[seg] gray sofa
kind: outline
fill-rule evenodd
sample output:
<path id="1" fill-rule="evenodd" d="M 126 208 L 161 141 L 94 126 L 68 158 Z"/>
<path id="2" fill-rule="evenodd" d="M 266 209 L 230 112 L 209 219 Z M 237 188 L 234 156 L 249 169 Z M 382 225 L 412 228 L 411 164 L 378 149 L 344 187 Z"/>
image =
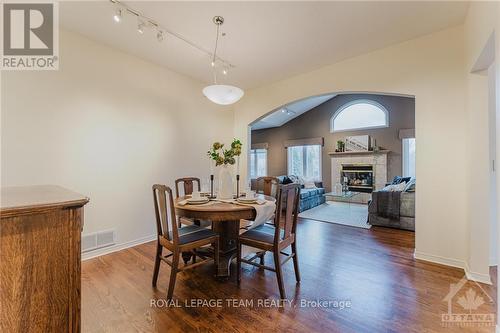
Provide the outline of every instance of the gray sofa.
<path id="1" fill-rule="evenodd" d="M 415 192 L 386 192 L 378 191 L 372 193 L 372 199 L 368 207 L 368 223 L 375 226 L 382 226 L 415 231 Z"/>

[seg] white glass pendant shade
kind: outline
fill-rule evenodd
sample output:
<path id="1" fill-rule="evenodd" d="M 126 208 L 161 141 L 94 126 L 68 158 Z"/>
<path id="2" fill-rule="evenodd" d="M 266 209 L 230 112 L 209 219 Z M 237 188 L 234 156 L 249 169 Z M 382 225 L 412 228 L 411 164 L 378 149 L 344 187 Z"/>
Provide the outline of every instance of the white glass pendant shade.
<path id="1" fill-rule="evenodd" d="M 211 101 L 217 104 L 224 105 L 228 105 L 232 104 L 236 102 L 242 98 L 244 94 L 243 90 L 237 87 L 228 85 L 220 85 L 216 84 L 208 86 L 203 89 L 203 94 Z"/>

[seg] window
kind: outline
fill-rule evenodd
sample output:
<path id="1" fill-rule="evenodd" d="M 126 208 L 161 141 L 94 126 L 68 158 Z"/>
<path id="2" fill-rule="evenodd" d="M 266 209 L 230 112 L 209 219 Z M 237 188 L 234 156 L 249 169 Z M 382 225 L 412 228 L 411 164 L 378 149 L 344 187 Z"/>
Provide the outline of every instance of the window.
<path id="1" fill-rule="evenodd" d="M 288 174 L 302 177 L 306 179 L 321 181 L 321 145 L 306 145 L 304 146 L 292 146 L 287 148 L 288 154 Z"/>
<path id="2" fill-rule="evenodd" d="M 415 138 L 406 138 L 402 140 L 403 146 L 403 176 L 406 177 L 415 177 Z"/>
<path id="3" fill-rule="evenodd" d="M 389 127 L 388 116 L 388 111 L 381 105 L 375 101 L 367 100 L 357 100 L 346 104 L 337 110 L 331 119 L 331 132 L 343 131 L 361 129 Z"/>
<path id="4" fill-rule="evenodd" d="M 267 149 L 250 149 L 250 176 L 252 179 L 257 178 L 263 176 L 267 176 Z"/>

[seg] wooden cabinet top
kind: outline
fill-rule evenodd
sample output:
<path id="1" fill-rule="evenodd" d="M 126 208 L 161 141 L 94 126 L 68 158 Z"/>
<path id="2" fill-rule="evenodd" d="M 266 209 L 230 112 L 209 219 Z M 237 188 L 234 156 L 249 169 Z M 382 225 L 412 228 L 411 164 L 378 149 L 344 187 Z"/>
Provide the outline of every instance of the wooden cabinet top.
<path id="1" fill-rule="evenodd" d="M 89 198 L 61 187 L 53 185 L 41 185 L 39 186 L 5 187 L 1 188 L 0 203 L 0 213 L 2 217 L 17 215 L 60 208 L 73 207 L 80 207 L 86 204 L 89 200 Z"/>

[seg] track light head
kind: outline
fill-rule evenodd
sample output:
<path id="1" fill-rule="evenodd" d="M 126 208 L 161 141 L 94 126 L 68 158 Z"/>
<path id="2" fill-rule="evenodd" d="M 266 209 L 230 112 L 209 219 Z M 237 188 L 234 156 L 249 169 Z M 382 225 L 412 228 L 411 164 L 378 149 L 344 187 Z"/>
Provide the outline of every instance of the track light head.
<path id="1" fill-rule="evenodd" d="M 157 38 L 158 42 L 162 42 L 164 39 L 164 32 L 162 30 L 158 30 L 157 34 Z"/>
<path id="2" fill-rule="evenodd" d="M 118 8 L 113 16 L 113 20 L 117 23 L 121 22 L 122 18 L 122 9 L 120 8 Z"/>
<path id="3" fill-rule="evenodd" d="M 144 33 L 145 23 L 141 21 L 139 21 L 137 29 L 138 33 L 142 34 Z"/>
<path id="4" fill-rule="evenodd" d="M 222 72 L 225 76 L 226 74 L 227 76 L 228 72 L 227 68 L 224 68 Z"/>
<path id="5" fill-rule="evenodd" d="M 211 63 L 211 67 L 215 67 L 215 61 L 212 61 Z"/>

